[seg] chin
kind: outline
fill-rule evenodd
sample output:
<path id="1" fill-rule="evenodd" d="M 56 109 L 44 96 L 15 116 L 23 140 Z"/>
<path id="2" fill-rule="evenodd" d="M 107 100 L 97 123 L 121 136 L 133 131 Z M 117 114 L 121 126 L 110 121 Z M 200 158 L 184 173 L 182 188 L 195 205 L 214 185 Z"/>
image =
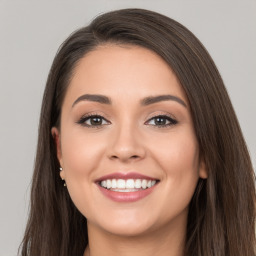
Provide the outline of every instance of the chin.
<path id="1" fill-rule="evenodd" d="M 132 237 L 136 236 L 136 237 L 144 234 L 150 231 L 152 227 L 152 225 L 147 225 L 136 222 L 134 223 L 120 223 L 119 225 L 117 221 L 114 225 L 106 225 L 103 227 L 107 232 L 112 234 L 113 235 L 127 237 Z"/>
<path id="2" fill-rule="evenodd" d="M 148 214 L 144 214 L 136 212 L 130 211 L 116 211 L 114 214 L 114 212 L 106 214 L 103 220 L 102 215 L 95 218 L 93 220 L 87 219 L 89 227 L 91 223 L 98 227 L 98 229 L 117 236 L 139 236 L 148 232 L 153 229 L 153 227 L 156 223 L 158 219 L 153 216 Z"/>

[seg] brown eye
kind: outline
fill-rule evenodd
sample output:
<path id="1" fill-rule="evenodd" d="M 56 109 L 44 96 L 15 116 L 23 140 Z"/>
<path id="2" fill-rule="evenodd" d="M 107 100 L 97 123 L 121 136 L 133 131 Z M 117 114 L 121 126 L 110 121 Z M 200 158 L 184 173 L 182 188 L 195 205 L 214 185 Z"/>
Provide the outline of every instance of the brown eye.
<path id="1" fill-rule="evenodd" d="M 160 127 L 164 127 L 173 125 L 177 124 L 177 121 L 174 119 L 168 116 L 164 115 L 158 115 L 160 116 L 156 116 L 152 118 L 148 121 L 147 120 L 147 124 Z"/>
<path id="2" fill-rule="evenodd" d="M 87 127 L 96 127 L 104 125 L 111 123 L 110 122 L 106 120 L 106 119 L 99 115 L 92 115 L 88 116 L 84 116 L 77 122 L 80 124 Z"/>
<path id="3" fill-rule="evenodd" d="M 165 118 L 161 117 L 156 117 L 155 120 L 154 119 L 156 125 L 167 125 L 165 124 L 169 121 Z"/>
<path id="4" fill-rule="evenodd" d="M 101 125 L 103 121 L 104 120 L 100 117 L 99 117 L 95 116 L 97 117 L 92 117 L 88 119 L 90 121 L 90 125 Z"/>

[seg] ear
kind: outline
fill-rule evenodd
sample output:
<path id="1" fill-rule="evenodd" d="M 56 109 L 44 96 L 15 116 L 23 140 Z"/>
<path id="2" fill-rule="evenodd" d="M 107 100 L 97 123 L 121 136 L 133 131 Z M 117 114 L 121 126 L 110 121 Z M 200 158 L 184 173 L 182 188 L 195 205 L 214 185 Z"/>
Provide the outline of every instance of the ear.
<path id="1" fill-rule="evenodd" d="M 62 166 L 62 158 L 61 147 L 60 138 L 60 134 L 59 130 L 55 127 L 52 127 L 51 132 L 53 138 L 55 143 L 57 155 L 58 161 L 59 159 L 60 166 Z"/>
<path id="2" fill-rule="evenodd" d="M 60 167 L 60 176 L 63 181 L 65 178 L 64 172 L 62 168 L 63 164 L 62 161 L 61 144 L 60 138 L 60 134 L 59 130 L 55 127 L 52 127 L 51 132 L 53 138 L 55 143 L 57 155 L 58 161 L 59 159 Z"/>
<path id="3" fill-rule="evenodd" d="M 207 179 L 208 177 L 208 173 L 204 159 L 201 159 L 199 165 L 199 177 L 202 179 Z"/>

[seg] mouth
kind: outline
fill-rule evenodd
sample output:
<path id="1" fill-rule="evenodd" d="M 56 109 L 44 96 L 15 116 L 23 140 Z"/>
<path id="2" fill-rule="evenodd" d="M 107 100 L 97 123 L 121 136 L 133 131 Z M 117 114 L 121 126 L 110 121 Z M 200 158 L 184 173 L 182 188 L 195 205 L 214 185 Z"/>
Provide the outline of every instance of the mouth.
<path id="1" fill-rule="evenodd" d="M 139 179 L 107 179 L 100 181 L 99 184 L 101 187 L 111 191 L 127 193 L 125 192 L 134 192 L 142 190 L 145 190 L 154 186 L 159 182 L 159 180 L 155 180 Z"/>
<path id="2" fill-rule="evenodd" d="M 113 173 L 113 174 L 102 177 L 96 181 L 96 183 L 103 194 L 114 201 L 119 202 L 133 202 L 141 199 L 145 197 L 151 193 L 160 181 L 159 179 L 154 178 L 143 175 L 136 173 L 125 173 L 127 174 L 119 173 Z"/>

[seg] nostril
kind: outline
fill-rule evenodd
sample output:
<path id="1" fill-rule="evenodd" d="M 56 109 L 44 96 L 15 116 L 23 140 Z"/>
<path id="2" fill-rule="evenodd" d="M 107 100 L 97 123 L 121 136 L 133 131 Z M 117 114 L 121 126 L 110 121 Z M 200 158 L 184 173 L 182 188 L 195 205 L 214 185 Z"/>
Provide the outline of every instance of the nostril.
<path id="1" fill-rule="evenodd" d="M 125 157 L 128 159 L 126 160 L 131 159 L 136 159 L 141 158 L 137 155 L 133 155 L 129 157 Z M 111 158 L 114 159 L 122 159 L 122 156 L 112 155 Z"/>

